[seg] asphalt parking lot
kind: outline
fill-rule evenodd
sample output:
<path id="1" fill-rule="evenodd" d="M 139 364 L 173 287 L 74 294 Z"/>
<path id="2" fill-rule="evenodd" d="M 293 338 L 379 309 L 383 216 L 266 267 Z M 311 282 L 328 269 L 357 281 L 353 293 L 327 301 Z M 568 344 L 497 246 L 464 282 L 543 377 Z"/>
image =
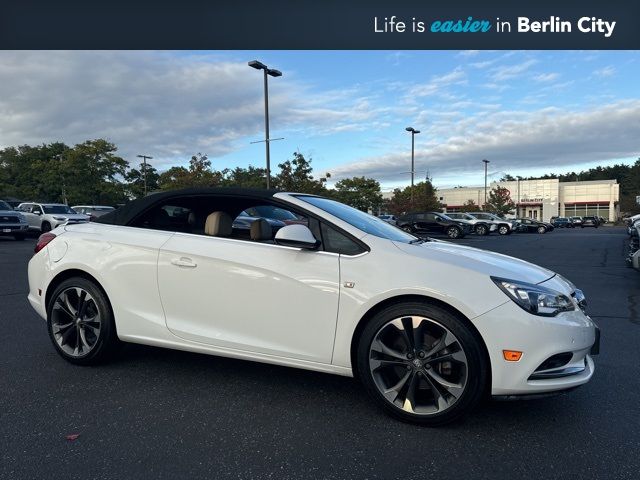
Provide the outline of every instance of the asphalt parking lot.
<path id="1" fill-rule="evenodd" d="M 552 398 L 514 402 L 487 402 L 462 422 L 442 428 L 430 429 L 401 423 L 386 416 L 370 401 L 355 380 L 313 372 L 134 345 L 126 346 L 117 361 L 98 367 L 78 367 L 67 363 L 54 352 L 43 322 L 28 306 L 26 266 L 36 240 L 20 242 L 0 238 L 0 479 L 69 478 L 337 478 L 564 478 L 638 479 L 640 470 L 640 274 L 624 265 L 627 236 L 622 227 L 596 229 L 558 230 L 544 235 L 528 234 L 466 238 L 457 242 L 522 258 L 559 272 L 583 289 L 589 303 L 588 311 L 602 329 L 601 353 L 596 360 L 596 373 L 591 383 L 570 393 Z M 69 434 L 80 434 L 75 440 L 65 439 Z"/>

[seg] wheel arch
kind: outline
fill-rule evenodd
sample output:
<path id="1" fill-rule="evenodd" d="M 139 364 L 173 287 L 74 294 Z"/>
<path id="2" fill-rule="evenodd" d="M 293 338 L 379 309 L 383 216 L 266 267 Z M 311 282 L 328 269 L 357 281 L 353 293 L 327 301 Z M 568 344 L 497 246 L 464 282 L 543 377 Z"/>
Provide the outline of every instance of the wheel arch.
<path id="1" fill-rule="evenodd" d="M 370 308 L 359 321 L 352 336 L 350 348 L 350 355 L 352 371 L 355 378 L 358 378 L 357 365 L 357 354 L 358 344 L 365 327 L 372 318 L 379 312 L 392 305 L 410 302 L 422 302 L 437 306 L 446 310 L 460 319 L 466 326 L 479 343 L 484 358 L 488 367 L 487 383 L 485 387 L 486 392 L 489 392 L 492 384 L 492 376 L 491 361 L 486 343 L 478 330 L 472 322 L 459 310 L 444 301 L 425 295 L 410 294 L 406 295 L 399 295 L 385 299 Z"/>

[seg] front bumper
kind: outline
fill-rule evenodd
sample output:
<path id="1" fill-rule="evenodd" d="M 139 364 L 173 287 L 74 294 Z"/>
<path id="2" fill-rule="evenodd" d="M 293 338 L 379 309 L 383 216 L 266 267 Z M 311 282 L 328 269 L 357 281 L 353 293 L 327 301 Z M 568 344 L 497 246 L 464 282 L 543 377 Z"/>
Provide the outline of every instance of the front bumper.
<path id="1" fill-rule="evenodd" d="M 528 313 L 510 301 L 474 319 L 473 322 L 485 341 L 491 362 L 492 378 L 491 395 L 525 395 L 551 392 L 574 388 L 589 381 L 594 371 L 594 364 L 591 355 L 596 353 L 599 342 L 598 329 L 592 320 L 580 310 L 562 313 L 554 317 L 539 317 Z M 523 352 L 519 362 L 505 361 L 502 350 L 513 350 Z M 566 359 L 560 366 L 545 362 L 563 355 Z"/>
<path id="2" fill-rule="evenodd" d="M 24 223 L 14 224 L 10 224 L 0 223 L 0 235 L 13 235 L 19 233 L 26 233 L 28 230 L 28 224 Z"/>

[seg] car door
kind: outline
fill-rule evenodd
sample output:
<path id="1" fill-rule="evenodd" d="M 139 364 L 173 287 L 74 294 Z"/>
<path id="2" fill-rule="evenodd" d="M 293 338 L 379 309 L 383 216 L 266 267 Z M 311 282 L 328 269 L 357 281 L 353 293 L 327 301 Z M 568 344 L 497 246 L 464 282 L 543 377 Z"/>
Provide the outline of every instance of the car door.
<path id="1" fill-rule="evenodd" d="M 181 338 L 222 348 L 330 364 L 337 318 L 339 293 L 339 255 L 330 252 L 304 250 L 253 241 L 176 232 L 160 250 L 158 261 L 158 285 L 169 330 Z"/>
<path id="2" fill-rule="evenodd" d="M 39 229 L 41 221 L 40 217 L 42 216 L 33 213 L 37 207 L 33 204 L 26 204 L 21 207 L 21 211 L 26 219 L 30 229 Z"/>

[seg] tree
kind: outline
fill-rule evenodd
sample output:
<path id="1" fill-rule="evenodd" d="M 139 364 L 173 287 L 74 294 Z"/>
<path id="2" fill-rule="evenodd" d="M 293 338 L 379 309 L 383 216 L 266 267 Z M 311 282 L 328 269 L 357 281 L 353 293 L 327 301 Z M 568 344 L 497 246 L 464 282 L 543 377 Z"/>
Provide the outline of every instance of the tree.
<path id="1" fill-rule="evenodd" d="M 264 188 L 266 184 L 266 169 L 250 166 L 246 168 L 237 167 L 232 170 L 226 169 L 221 172 L 223 177 L 222 184 L 224 186 L 229 186 L 245 188 Z"/>
<path id="2" fill-rule="evenodd" d="M 152 192 L 159 189 L 159 175 L 156 169 L 148 163 L 140 163 L 140 169 L 131 169 L 126 173 L 125 178 L 127 182 L 127 193 L 132 198 L 140 198 L 144 196 L 145 174 L 146 172 L 146 178 L 147 192 Z"/>
<path id="3" fill-rule="evenodd" d="M 411 203 L 411 186 L 401 189 L 395 189 L 392 198 L 386 203 L 385 207 L 391 213 L 398 215 L 413 211 L 441 211 L 442 205 L 439 201 L 436 194 L 438 192 L 429 180 L 414 184 L 413 190 L 414 196 L 413 206 Z"/>
<path id="4" fill-rule="evenodd" d="M 275 178 L 274 184 L 276 188 L 285 191 L 297 192 L 315 194 L 326 194 L 326 189 L 325 184 L 330 174 L 327 174 L 319 179 L 315 179 L 312 174 L 313 170 L 311 166 L 312 159 L 307 160 L 301 152 L 293 152 L 293 160 L 288 160 L 278 165 L 281 171 Z"/>
<path id="5" fill-rule="evenodd" d="M 516 178 L 509 174 L 505 173 L 500 179 L 499 181 L 501 182 L 512 181 L 516 181 Z"/>
<path id="6" fill-rule="evenodd" d="M 382 205 L 382 195 L 380 189 L 380 184 L 376 180 L 369 178 L 361 177 L 355 177 L 338 181 L 335 185 L 335 189 L 330 195 L 339 201 L 366 212 L 371 211 L 377 213 Z"/>
<path id="7" fill-rule="evenodd" d="M 198 153 L 191 157 L 188 169 L 182 166 L 172 167 L 168 170 L 160 175 L 158 181 L 159 187 L 163 190 L 198 187 L 210 187 L 217 186 L 223 181 L 223 173 L 211 170 L 211 163 L 205 154 Z"/>
<path id="8" fill-rule="evenodd" d="M 463 211 L 466 212 L 473 212 L 480 211 L 480 207 L 471 199 L 470 199 L 463 204 Z"/>
<path id="9" fill-rule="evenodd" d="M 484 206 L 484 210 L 489 210 L 494 212 L 501 217 L 505 215 L 514 213 L 515 203 L 511 200 L 509 190 L 500 186 L 497 186 L 489 192 L 489 197 L 487 202 Z"/>

